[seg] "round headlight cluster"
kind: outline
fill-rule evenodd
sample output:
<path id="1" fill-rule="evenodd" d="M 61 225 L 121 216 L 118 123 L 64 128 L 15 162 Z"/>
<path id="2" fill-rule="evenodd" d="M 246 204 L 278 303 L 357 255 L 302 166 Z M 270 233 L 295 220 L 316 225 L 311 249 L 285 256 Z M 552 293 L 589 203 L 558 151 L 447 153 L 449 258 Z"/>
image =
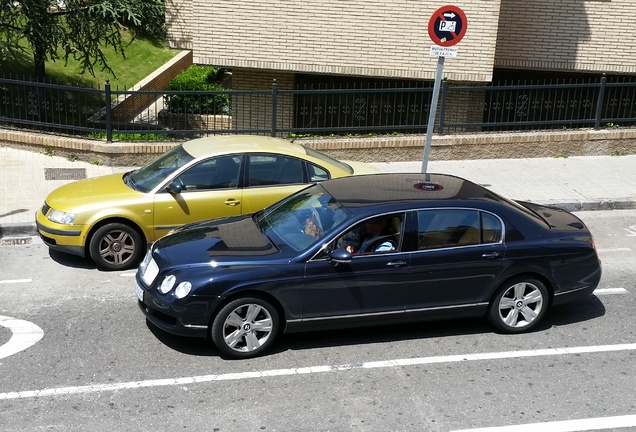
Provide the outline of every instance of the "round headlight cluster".
<path id="1" fill-rule="evenodd" d="M 177 279 L 174 275 L 166 276 L 158 288 L 159 292 L 163 294 L 166 294 L 171 291 L 174 287 Z M 188 281 L 183 281 L 178 284 L 175 290 L 175 296 L 179 299 L 186 297 L 190 293 L 192 288 L 192 284 Z"/>
<path id="2" fill-rule="evenodd" d="M 176 287 L 175 292 L 175 296 L 180 299 L 186 297 L 190 292 L 192 288 L 191 282 L 185 281 L 183 282 L 182 282 Z"/>
<path id="3" fill-rule="evenodd" d="M 170 275 L 166 277 L 165 277 L 163 281 L 161 283 L 158 289 L 160 293 L 165 294 L 172 290 L 173 287 L 176 282 L 176 278 L 174 275 Z"/>

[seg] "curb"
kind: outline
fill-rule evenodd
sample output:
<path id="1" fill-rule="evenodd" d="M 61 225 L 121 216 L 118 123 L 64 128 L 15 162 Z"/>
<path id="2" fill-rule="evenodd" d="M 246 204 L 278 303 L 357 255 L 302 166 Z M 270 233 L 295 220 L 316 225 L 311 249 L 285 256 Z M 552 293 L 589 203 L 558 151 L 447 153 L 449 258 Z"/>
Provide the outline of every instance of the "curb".
<path id="1" fill-rule="evenodd" d="M 18 237 L 33 236 L 37 236 L 38 234 L 35 222 L 30 223 L 18 223 L 0 224 L 0 239 L 10 237 Z"/>

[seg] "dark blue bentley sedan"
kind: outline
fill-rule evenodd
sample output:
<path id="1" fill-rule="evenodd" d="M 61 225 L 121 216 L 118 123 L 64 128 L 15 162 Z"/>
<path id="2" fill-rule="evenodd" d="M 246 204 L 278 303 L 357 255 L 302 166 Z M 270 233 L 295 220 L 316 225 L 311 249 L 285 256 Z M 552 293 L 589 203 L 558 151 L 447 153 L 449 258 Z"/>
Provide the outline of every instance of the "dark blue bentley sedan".
<path id="1" fill-rule="evenodd" d="M 560 209 L 509 200 L 467 180 L 446 174 L 377 174 L 330 180 L 307 188 L 253 215 L 200 222 L 183 227 L 153 244 L 136 274 L 136 289 L 139 307 L 151 323 L 167 332 L 180 335 L 210 337 L 219 350 L 230 357 L 245 358 L 260 355 L 268 349 L 280 332 L 295 332 L 457 317 L 485 317 L 500 331 L 512 333 L 527 331 L 539 324 L 549 307 L 591 294 L 600 282 L 601 268 L 591 233 L 579 218 Z"/>

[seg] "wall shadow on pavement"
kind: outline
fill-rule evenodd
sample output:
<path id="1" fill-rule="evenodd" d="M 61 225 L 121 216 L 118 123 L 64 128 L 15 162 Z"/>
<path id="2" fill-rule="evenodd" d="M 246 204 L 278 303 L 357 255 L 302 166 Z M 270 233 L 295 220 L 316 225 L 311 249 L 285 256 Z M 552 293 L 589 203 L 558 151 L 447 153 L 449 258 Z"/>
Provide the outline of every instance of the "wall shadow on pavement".
<path id="1" fill-rule="evenodd" d="M 14 215 L 15 214 L 23 213 L 28 212 L 31 210 L 29 209 L 16 209 L 3 214 L 0 214 L 0 218 Z"/>
<path id="2" fill-rule="evenodd" d="M 313 349 L 394 342 L 496 333 L 495 329 L 484 319 L 479 318 L 419 322 L 415 323 L 359 328 L 288 334 L 280 335 L 265 356 L 290 351 L 299 351 Z M 592 295 L 580 300 L 550 309 L 544 320 L 533 332 L 541 332 L 549 329 L 592 320 L 605 315 L 605 307 L 598 297 Z M 201 338 L 192 338 L 176 336 L 162 331 L 146 320 L 147 327 L 157 339 L 168 347 L 184 354 L 198 356 L 216 356 L 226 359 L 213 345 L 211 341 Z"/>

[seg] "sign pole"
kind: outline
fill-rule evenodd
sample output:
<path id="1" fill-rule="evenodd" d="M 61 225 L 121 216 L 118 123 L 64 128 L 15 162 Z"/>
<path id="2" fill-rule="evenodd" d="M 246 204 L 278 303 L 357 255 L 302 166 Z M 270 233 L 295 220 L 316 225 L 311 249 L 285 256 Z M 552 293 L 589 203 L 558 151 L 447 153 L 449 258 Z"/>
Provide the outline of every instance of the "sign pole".
<path id="1" fill-rule="evenodd" d="M 437 68 L 432 97 L 431 98 L 431 103 L 429 107 L 429 114 L 427 128 L 426 138 L 421 171 L 423 173 L 427 173 L 427 167 L 429 158 L 433 132 L 435 124 L 436 113 L 440 90 L 445 58 L 444 56 L 438 56 Z"/>
<path id="2" fill-rule="evenodd" d="M 453 46 L 462 40 L 466 32 L 467 26 L 467 21 L 465 13 L 458 7 L 452 5 L 448 5 L 439 8 L 433 13 L 429 20 L 428 27 L 428 32 L 431 39 L 436 45 L 431 47 L 430 56 L 438 56 L 438 61 L 436 75 L 429 110 L 427 129 L 421 172 L 427 174 L 427 168 L 432 141 L 432 137 L 435 125 L 435 120 L 443 72 L 445 57 L 457 57 L 457 48 Z"/>

